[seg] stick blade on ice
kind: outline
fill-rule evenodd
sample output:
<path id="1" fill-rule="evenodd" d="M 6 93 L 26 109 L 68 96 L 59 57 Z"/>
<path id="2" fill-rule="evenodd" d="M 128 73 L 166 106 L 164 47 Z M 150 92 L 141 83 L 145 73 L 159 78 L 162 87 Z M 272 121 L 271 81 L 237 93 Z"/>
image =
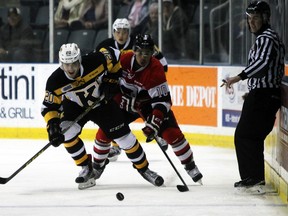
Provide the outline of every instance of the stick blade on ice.
<path id="1" fill-rule="evenodd" d="M 177 185 L 177 187 L 178 191 L 183 192 L 189 191 L 189 188 L 185 185 Z"/>
<path id="2" fill-rule="evenodd" d="M 0 177 L 0 184 L 6 184 L 9 180 L 10 179 Z"/>

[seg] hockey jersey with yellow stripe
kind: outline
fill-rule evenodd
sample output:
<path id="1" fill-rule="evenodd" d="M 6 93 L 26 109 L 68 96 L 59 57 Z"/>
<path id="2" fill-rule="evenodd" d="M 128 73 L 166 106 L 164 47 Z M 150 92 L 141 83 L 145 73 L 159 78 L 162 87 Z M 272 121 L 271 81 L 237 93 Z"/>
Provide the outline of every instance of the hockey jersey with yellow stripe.
<path id="1" fill-rule="evenodd" d="M 103 76 L 108 73 L 119 74 L 120 77 L 121 71 L 121 66 L 119 61 L 120 53 L 118 50 L 111 48 L 103 48 L 99 51 L 95 51 L 83 56 L 80 67 L 80 76 L 74 79 L 67 77 L 61 66 L 54 71 L 48 79 L 46 84 L 45 95 L 42 105 L 41 113 L 47 123 L 51 118 L 59 118 L 62 111 L 61 106 L 62 100 L 65 98 L 72 101 L 76 103 L 80 106 L 85 108 L 90 106 L 96 100 L 104 97 L 99 90 L 100 84 L 101 86 Z"/>

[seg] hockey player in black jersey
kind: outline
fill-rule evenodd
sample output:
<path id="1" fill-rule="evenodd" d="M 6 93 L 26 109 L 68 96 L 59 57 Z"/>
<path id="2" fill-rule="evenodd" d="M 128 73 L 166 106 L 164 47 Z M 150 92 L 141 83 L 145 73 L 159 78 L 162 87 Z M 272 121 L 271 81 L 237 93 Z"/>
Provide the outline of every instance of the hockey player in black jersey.
<path id="1" fill-rule="evenodd" d="M 282 78 L 284 74 L 284 60 L 285 52 L 283 43 L 276 32 L 270 28 L 270 6 L 265 1 L 252 1 L 248 6 L 246 10 L 248 29 L 257 37 L 249 52 L 248 66 L 240 73 L 236 76 L 231 77 L 224 80 L 227 88 L 241 80 L 247 80 L 249 92 L 245 98 L 240 119 L 236 128 L 234 137 L 234 141 L 238 163 L 238 165 L 241 181 L 234 183 L 237 192 L 244 192 L 260 194 L 266 193 L 264 189 L 265 182 L 264 159 L 264 140 L 273 128 L 277 112 L 281 105 L 281 91 L 280 87 Z"/>
<path id="2" fill-rule="evenodd" d="M 111 38 L 106 39 L 97 45 L 96 50 L 99 50 L 104 47 L 112 47 L 118 50 L 123 54 L 127 53 L 128 52 L 133 52 L 133 47 L 135 42 L 135 38 L 131 36 L 131 29 L 129 21 L 125 18 L 119 18 L 114 21 L 112 28 L 113 33 L 113 37 Z M 159 60 L 163 67 L 165 72 L 169 71 L 168 70 L 168 64 L 166 59 L 163 55 L 159 50 L 157 46 L 154 45 L 154 51 L 153 56 Z M 121 152 L 121 150 L 118 145 L 114 142 L 112 142 L 112 146 L 110 151 L 109 156 L 110 161 L 116 161 Z M 166 149 L 168 145 L 166 142 L 160 138 L 159 137 L 159 142 L 161 142 Z"/>
<path id="3" fill-rule="evenodd" d="M 110 100 L 118 88 L 117 82 L 118 78 L 121 73 L 121 66 L 119 62 L 120 51 L 111 48 L 107 48 L 92 52 L 82 57 L 80 50 L 76 44 L 71 43 L 61 45 L 59 55 L 60 67 L 54 71 L 48 79 L 46 84 L 45 97 L 42 106 L 41 113 L 47 123 L 47 130 L 50 143 L 56 147 L 62 143 L 77 165 L 83 167 L 75 181 L 79 184 L 79 189 L 84 189 L 95 185 L 95 179 L 99 178 L 109 161 L 107 158 L 110 149 L 110 145 L 96 138 L 93 150 L 95 155 L 100 150 L 102 155 L 101 162 L 94 158 L 93 163 L 91 157 L 86 151 L 83 141 L 79 136 L 85 124 L 89 121 L 96 123 L 102 130 L 128 152 L 127 155 L 133 165 L 145 179 L 156 186 L 161 186 L 164 182 L 163 178 L 148 168 L 149 164 L 146 158 L 145 153 L 136 138 L 131 132 L 129 127 L 125 122 L 122 114 L 120 110 L 113 100 Z M 90 112 L 85 115 L 82 119 L 72 125 L 66 133 L 62 134 L 61 131 L 68 127 L 77 117 L 98 100 L 99 101 Z"/>

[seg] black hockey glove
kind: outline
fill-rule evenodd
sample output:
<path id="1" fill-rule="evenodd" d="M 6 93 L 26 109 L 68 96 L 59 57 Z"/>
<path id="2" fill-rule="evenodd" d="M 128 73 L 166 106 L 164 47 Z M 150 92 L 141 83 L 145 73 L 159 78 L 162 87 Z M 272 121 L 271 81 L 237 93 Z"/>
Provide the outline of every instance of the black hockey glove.
<path id="1" fill-rule="evenodd" d="M 103 88 L 101 90 L 104 95 L 105 100 L 108 101 L 110 100 L 120 91 L 119 88 L 118 84 L 104 83 L 106 84 L 103 84 L 102 83 L 101 88 L 102 86 L 103 85 Z"/>
<path id="2" fill-rule="evenodd" d="M 55 147 L 57 147 L 62 143 L 64 142 L 65 138 L 63 134 L 61 132 L 60 124 L 60 120 L 56 118 L 54 118 L 49 121 L 47 125 L 47 130 L 50 143 Z"/>
<path id="3" fill-rule="evenodd" d="M 118 75 L 107 74 L 103 76 L 102 81 L 102 82 L 99 89 L 100 89 L 100 93 L 104 95 L 105 100 L 108 101 L 112 99 L 116 94 L 120 92 L 120 89 L 118 83 Z"/>
<path id="4" fill-rule="evenodd" d="M 163 121 L 164 117 L 164 115 L 160 110 L 154 109 L 152 115 L 149 116 L 146 122 L 146 125 L 142 130 L 145 136 L 147 137 L 146 142 L 151 142 L 155 137 L 158 133 L 160 129 L 160 127 Z"/>

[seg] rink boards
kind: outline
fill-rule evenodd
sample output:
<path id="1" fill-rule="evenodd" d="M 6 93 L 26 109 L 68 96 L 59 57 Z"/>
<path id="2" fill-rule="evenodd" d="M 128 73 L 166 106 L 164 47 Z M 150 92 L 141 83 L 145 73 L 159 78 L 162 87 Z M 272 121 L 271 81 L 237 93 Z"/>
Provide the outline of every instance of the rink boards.
<path id="1" fill-rule="evenodd" d="M 229 90 L 220 87 L 222 80 L 229 76 L 234 76 L 242 71 L 243 67 L 226 67 L 188 66 L 170 65 L 167 75 L 168 82 L 172 98 L 173 106 L 173 110 L 181 127 L 191 145 L 210 145 L 233 148 L 233 134 L 239 119 L 243 102 L 242 96 L 247 90 L 246 82 L 240 82 L 236 84 Z M 44 93 L 46 81 L 49 76 L 59 65 L 57 64 L 1 64 L 0 69 L 0 89 L 1 93 L 0 112 L 0 138 L 14 138 L 43 139 L 47 138 L 46 125 L 41 115 L 41 104 L 44 97 Z M 279 190 L 286 201 L 288 192 L 287 185 L 288 179 L 287 175 L 288 165 L 288 152 L 286 134 L 286 107 L 288 111 L 288 102 L 283 102 L 281 110 L 278 114 L 277 122 L 273 131 L 266 140 L 267 176 Z M 93 123 L 88 123 L 85 127 L 81 136 L 86 139 L 94 139 L 97 128 Z M 132 124 L 131 127 L 137 138 L 145 140 L 140 130 L 144 123 L 140 121 Z"/>

